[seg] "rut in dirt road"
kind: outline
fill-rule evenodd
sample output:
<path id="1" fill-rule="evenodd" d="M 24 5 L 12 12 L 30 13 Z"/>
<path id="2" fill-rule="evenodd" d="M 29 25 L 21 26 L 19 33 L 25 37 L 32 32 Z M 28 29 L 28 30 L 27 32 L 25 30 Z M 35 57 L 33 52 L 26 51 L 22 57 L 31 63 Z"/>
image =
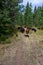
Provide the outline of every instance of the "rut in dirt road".
<path id="1" fill-rule="evenodd" d="M 43 55 L 42 57 L 43 53 L 43 50 L 38 47 L 38 43 L 40 43 L 36 40 L 31 39 L 30 41 L 30 39 L 25 37 L 21 34 L 20 35 L 20 40 L 15 44 L 17 45 L 13 44 L 10 48 L 6 49 L 6 51 L 4 55 L 4 58 L 1 63 L 3 65 L 43 65 Z"/>

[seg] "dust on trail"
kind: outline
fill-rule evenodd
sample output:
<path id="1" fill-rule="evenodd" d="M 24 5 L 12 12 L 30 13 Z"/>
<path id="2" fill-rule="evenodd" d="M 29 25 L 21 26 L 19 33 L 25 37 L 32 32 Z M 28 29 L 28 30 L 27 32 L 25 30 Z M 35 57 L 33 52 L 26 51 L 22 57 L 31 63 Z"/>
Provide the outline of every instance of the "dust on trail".
<path id="1" fill-rule="evenodd" d="M 14 43 L 14 39 L 11 45 L 7 48 L 6 47 L 1 51 L 0 49 L 1 52 L 0 53 L 3 53 L 1 54 L 0 55 L 0 65 L 43 65 L 43 48 L 41 48 L 39 44 L 39 39 L 38 41 L 36 37 L 34 37 L 36 38 L 30 36 L 29 38 L 26 37 L 22 34 L 20 32 L 19 37 L 20 37 L 19 41 L 15 42 Z M 31 40 L 30 38 L 31 37 Z M 2 56 L 2 54 L 3 54 L 3 55 Z"/>

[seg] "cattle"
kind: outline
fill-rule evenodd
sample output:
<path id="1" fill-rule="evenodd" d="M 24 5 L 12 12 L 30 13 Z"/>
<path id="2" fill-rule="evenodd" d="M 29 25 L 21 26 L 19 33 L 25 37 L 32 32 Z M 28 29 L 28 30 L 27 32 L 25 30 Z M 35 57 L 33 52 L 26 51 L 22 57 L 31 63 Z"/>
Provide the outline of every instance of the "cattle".
<path id="1" fill-rule="evenodd" d="M 27 34 L 23 35 L 26 37 L 29 37 L 29 35 Z"/>
<path id="2" fill-rule="evenodd" d="M 22 33 L 26 32 L 26 34 L 28 34 L 30 30 L 30 28 L 25 26 L 26 27 L 21 26 L 17 28 L 19 29 L 18 30 Z"/>
<path id="3" fill-rule="evenodd" d="M 30 28 L 28 27 L 26 27 L 26 34 L 28 34 L 30 30 Z"/>
<path id="4" fill-rule="evenodd" d="M 37 30 L 35 28 L 31 28 L 32 31 L 36 32 Z"/>
<path id="5" fill-rule="evenodd" d="M 17 28 L 19 29 L 18 30 L 22 33 L 24 33 L 25 30 L 23 26 L 21 26 Z"/>
<path id="6" fill-rule="evenodd" d="M 24 27 L 21 27 L 20 30 L 21 33 L 24 33 L 25 31 Z"/>
<path id="7" fill-rule="evenodd" d="M 39 29 L 40 31 L 40 28 L 36 28 Z"/>
<path id="8" fill-rule="evenodd" d="M 29 27 L 25 27 L 25 32 L 27 33 L 23 36 L 28 37 L 29 37 L 28 32 L 29 34 L 30 28 Z"/>

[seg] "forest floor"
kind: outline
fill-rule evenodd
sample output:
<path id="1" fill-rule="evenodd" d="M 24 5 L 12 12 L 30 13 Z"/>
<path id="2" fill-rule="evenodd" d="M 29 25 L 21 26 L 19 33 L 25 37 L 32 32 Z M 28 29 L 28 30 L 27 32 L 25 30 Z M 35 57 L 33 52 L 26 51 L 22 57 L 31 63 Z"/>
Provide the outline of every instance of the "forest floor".
<path id="1" fill-rule="evenodd" d="M 38 31 L 36 32 L 31 32 L 30 30 L 29 37 L 25 37 L 24 34 L 20 33 L 18 33 L 18 38 L 17 36 L 16 41 L 14 37 L 10 40 L 13 41 L 9 44 L 0 44 L 0 65 L 43 65 L 43 31 L 36 30 Z"/>

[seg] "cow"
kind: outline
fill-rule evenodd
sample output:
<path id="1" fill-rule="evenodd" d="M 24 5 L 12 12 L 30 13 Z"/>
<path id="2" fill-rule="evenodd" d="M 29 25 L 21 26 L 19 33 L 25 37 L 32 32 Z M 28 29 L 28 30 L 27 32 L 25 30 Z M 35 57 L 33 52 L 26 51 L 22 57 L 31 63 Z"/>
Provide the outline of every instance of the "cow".
<path id="1" fill-rule="evenodd" d="M 27 34 L 23 35 L 26 37 L 29 37 L 29 35 Z"/>
<path id="2" fill-rule="evenodd" d="M 28 34 L 30 30 L 30 28 L 29 27 L 25 27 L 25 32 L 27 33 L 23 36 L 28 37 L 29 37 L 29 34 Z"/>
<path id="3" fill-rule="evenodd" d="M 37 30 L 35 28 L 31 28 L 32 31 L 36 32 Z"/>
<path id="4" fill-rule="evenodd" d="M 21 27 L 20 30 L 21 33 L 24 33 L 25 31 L 24 27 Z"/>
<path id="5" fill-rule="evenodd" d="M 30 28 L 28 27 L 26 27 L 26 34 L 28 34 L 30 30 Z"/>
<path id="6" fill-rule="evenodd" d="M 39 29 L 40 31 L 40 28 L 36 28 Z"/>
<path id="7" fill-rule="evenodd" d="M 25 31 L 24 27 L 22 26 L 18 27 L 18 30 L 22 33 L 26 32 Z"/>

